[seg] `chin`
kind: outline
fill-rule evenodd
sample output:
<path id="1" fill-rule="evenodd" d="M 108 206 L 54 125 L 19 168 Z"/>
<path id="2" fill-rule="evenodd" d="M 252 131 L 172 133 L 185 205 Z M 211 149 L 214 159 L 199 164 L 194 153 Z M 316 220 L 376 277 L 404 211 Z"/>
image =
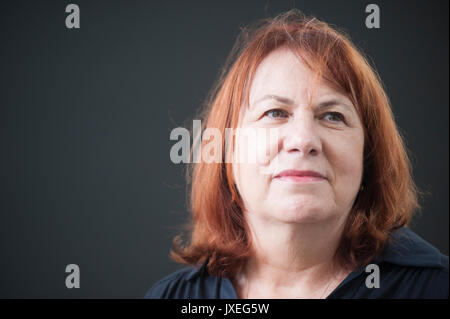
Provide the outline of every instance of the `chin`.
<path id="1" fill-rule="evenodd" d="M 272 215 L 275 215 L 278 220 L 286 222 L 297 223 L 316 223 L 325 221 L 334 217 L 333 212 L 326 208 L 322 207 L 314 207 L 303 205 L 285 205 L 276 208 L 272 211 Z"/>
<path id="2" fill-rule="evenodd" d="M 327 220 L 332 216 L 322 211 L 314 211 L 296 210 L 286 209 L 276 214 L 276 218 L 281 221 L 288 223 L 316 223 Z"/>

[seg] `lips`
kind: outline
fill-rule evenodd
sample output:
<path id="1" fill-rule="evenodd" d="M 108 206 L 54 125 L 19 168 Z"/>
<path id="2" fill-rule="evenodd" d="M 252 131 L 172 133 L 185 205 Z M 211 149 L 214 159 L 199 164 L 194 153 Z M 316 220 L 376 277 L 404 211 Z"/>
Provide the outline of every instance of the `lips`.
<path id="1" fill-rule="evenodd" d="M 323 175 L 315 171 L 311 170 L 285 170 L 276 175 L 275 178 L 283 180 L 288 180 L 298 182 L 323 181 L 322 180 L 326 179 Z"/>

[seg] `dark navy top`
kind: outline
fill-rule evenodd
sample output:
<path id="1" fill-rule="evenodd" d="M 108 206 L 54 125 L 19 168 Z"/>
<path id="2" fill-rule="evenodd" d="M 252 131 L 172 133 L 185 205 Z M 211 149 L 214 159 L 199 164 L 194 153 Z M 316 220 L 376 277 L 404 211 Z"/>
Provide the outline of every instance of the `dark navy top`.
<path id="1" fill-rule="evenodd" d="M 392 239 L 381 254 L 369 264 L 376 264 L 379 268 L 379 288 L 373 287 L 369 289 L 366 285 L 366 278 L 374 272 L 364 267 L 358 268 L 348 275 L 326 299 L 346 298 L 449 298 L 449 259 L 433 246 L 406 227 L 403 227 L 393 233 Z M 230 280 L 225 277 L 218 277 L 210 275 L 207 270 L 207 261 L 197 267 L 187 267 L 173 273 L 157 282 L 147 293 L 144 297 L 154 299 L 169 298 L 196 299 L 200 298 L 211 299 L 238 299 L 237 294 Z"/>

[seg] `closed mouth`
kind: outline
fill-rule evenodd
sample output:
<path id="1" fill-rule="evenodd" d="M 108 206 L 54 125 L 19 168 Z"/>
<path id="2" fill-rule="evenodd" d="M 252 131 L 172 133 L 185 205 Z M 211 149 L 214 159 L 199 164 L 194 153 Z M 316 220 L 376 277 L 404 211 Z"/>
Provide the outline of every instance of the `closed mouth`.
<path id="1" fill-rule="evenodd" d="M 313 182 L 326 180 L 326 178 L 321 174 L 315 171 L 309 170 L 284 170 L 275 176 L 276 179 L 295 182 Z"/>

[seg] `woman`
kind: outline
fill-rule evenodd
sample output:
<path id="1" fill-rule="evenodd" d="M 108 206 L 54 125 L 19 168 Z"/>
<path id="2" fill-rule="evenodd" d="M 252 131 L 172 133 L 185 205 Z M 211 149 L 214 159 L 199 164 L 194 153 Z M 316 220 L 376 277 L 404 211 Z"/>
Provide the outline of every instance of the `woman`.
<path id="1" fill-rule="evenodd" d="M 217 128 L 221 133 L 224 152 L 221 163 L 199 162 L 193 167 L 191 193 L 192 229 L 190 242 L 183 247 L 177 236 L 171 256 L 175 261 L 191 265 L 161 280 L 152 287 L 146 296 L 150 298 L 448 298 L 448 258 L 406 227 L 418 205 L 417 190 L 411 177 L 409 161 L 401 138 L 396 127 L 388 99 L 377 76 L 365 59 L 345 36 L 317 19 L 305 17 L 295 9 L 252 28 L 243 31 L 205 108 L 205 128 Z M 228 142 L 226 128 L 276 132 L 275 138 L 252 140 L 238 133 Z M 242 160 L 261 153 L 267 156 L 256 161 Z M 229 154 L 233 154 L 232 161 L 225 160 Z"/>

